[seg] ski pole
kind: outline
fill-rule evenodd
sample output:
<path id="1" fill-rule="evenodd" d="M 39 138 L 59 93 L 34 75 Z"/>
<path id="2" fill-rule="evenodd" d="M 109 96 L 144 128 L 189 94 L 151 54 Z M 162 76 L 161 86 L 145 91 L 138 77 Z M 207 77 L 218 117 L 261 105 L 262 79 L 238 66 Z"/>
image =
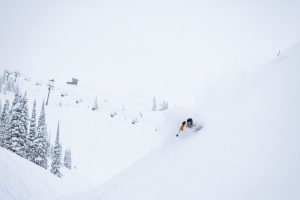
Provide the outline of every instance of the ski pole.
<path id="1" fill-rule="evenodd" d="M 176 135 L 176 137 L 178 137 L 180 132 L 180 129 Z"/>
<path id="2" fill-rule="evenodd" d="M 187 122 L 183 121 L 181 126 L 180 127 L 180 128 L 177 134 L 176 133 L 176 137 L 178 137 L 181 130 L 182 132 L 186 123 Z"/>

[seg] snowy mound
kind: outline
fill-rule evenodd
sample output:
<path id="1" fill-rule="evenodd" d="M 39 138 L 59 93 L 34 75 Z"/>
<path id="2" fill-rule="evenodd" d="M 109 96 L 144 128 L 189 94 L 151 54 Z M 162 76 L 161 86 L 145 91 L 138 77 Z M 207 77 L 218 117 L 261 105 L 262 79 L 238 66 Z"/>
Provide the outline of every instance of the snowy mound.
<path id="1" fill-rule="evenodd" d="M 300 115 L 300 97 L 299 93 L 300 83 L 300 43 L 278 56 L 273 62 L 258 71 L 248 84 L 236 83 L 237 86 L 244 85 L 239 93 L 227 99 L 226 106 L 214 113 L 214 117 L 208 117 L 204 119 L 204 128 L 196 135 L 183 139 L 177 139 L 164 143 L 126 171 L 105 184 L 91 191 L 80 196 L 70 197 L 70 199 L 106 199 L 110 200 L 125 199 L 135 200 L 172 199 L 231 199 L 273 199 L 300 199 L 300 193 L 299 189 L 300 183 L 300 156 L 300 127 L 299 123 Z M 195 111 L 194 115 L 202 115 Z M 177 112 L 173 110 L 173 114 Z"/>
<path id="2" fill-rule="evenodd" d="M 62 194 L 64 190 L 62 180 L 54 176 L 44 169 L 13 153 L 3 148 L 0 148 L 0 172 L 1 176 L 0 195 L 0 200 L 42 199 L 48 198 L 54 194 Z"/>

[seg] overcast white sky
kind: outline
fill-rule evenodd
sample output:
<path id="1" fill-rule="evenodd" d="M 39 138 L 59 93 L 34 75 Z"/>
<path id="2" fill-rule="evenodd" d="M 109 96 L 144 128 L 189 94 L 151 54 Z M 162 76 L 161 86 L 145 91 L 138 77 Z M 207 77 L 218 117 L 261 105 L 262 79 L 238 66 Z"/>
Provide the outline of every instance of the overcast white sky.
<path id="1" fill-rule="evenodd" d="M 221 1 L 205 0 L 154 0 L 150 1 L 136 0 L 84 0 L 80 1 L 72 0 L 53 0 L 49 1 L 29 0 L 0 0 L 0 64 L 1 68 L 17 69 L 26 74 L 43 79 L 53 78 L 64 80 L 74 77 L 80 78 L 81 83 L 88 85 L 95 85 L 102 90 L 142 92 L 158 96 L 164 93 L 166 97 L 182 101 L 192 99 L 194 91 L 208 80 L 213 80 L 221 75 L 227 74 L 239 67 L 249 67 L 253 64 L 266 62 L 273 57 L 279 49 L 285 49 L 300 39 L 300 1 L 294 0 Z"/>

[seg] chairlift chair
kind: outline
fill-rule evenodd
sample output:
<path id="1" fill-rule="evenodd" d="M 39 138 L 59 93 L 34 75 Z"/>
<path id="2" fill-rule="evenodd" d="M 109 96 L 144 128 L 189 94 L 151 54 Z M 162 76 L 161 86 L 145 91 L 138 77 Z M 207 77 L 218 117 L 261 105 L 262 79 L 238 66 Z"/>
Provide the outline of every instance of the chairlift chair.
<path id="1" fill-rule="evenodd" d="M 75 78 L 74 79 L 73 77 L 71 82 L 67 82 L 67 84 L 73 85 L 77 85 L 79 80 Z"/>

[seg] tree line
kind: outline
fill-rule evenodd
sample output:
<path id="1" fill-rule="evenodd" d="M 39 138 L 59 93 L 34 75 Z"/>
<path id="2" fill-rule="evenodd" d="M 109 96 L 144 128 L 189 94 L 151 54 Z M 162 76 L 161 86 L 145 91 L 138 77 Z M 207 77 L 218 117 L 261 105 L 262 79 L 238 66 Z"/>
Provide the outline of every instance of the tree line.
<path id="1" fill-rule="evenodd" d="M 18 89 L 12 91 L 16 93 L 13 101 L 5 100 L 3 107 L 0 99 L 0 146 L 34 163 L 43 168 L 48 169 L 49 165 L 49 161 L 51 162 L 50 167 L 50 171 L 58 177 L 62 177 L 60 170 L 62 166 L 72 169 L 71 151 L 69 148 L 65 150 L 64 158 L 62 160 L 62 145 L 60 141 L 60 129 L 58 124 L 55 142 L 52 146 L 48 133 L 46 120 L 45 103 L 43 102 L 37 119 L 36 101 L 34 101 L 30 117 L 29 117 L 27 93 L 21 95 Z M 6 84 L 12 84 L 12 81 L 6 81 L 1 77 L 0 92 L 8 91 L 9 90 L 2 90 L 7 87 Z"/>

